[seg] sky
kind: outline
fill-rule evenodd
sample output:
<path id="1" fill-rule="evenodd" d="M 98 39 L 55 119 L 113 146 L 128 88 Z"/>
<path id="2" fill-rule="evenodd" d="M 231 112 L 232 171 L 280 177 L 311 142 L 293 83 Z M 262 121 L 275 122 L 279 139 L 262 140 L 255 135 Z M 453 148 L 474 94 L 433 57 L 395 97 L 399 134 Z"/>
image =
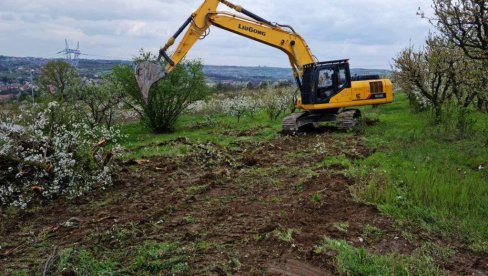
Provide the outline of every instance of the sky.
<path id="1" fill-rule="evenodd" d="M 81 51 L 86 54 L 83 58 L 116 59 L 131 59 L 136 56 L 141 48 L 155 53 L 201 3 L 201 0 L 0 0 L 0 55 L 44 57 L 48 58 L 61 57 L 57 52 L 64 49 L 64 40 L 67 39 L 73 49 L 79 40 Z M 432 12 L 429 0 L 262 0 L 231 0 L 233 2 L 273 22 L 291 25 L 306 40 L 315 56 L 321 61 L 335 59 L 350 58 L 351 67 L 360 68 L 389 69 L 393 56 L 409 44 L 422 45 L 431 27 L 428 23 L 416 14 L 419 7 L 428 14 Z M 212 26 L 210 35 L 192 48 L 187 57 L 201 59 L 205 64 L 220 65 L 263 66 L 288 67 L 288 59 L 285 54 L 276 49 L 222 30 Z M 219 10 L 230 11 L 222 4 Z"/>

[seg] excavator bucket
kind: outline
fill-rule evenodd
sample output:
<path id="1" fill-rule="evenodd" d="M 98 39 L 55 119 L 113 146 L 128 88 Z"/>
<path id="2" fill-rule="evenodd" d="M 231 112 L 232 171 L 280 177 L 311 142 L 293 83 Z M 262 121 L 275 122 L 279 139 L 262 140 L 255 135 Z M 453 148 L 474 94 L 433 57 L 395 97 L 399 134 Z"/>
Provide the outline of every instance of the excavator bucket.
<path id="1" fill-rule="evenodd" d="M 162 65 L 149 61 L 145 61 L 138 64 L 135 69 L 135 76 L 140 90 L 144 100 L 147 103 L 149 91 L 151 86 L 158 81 L 166 76 L 166 73 Z"/>

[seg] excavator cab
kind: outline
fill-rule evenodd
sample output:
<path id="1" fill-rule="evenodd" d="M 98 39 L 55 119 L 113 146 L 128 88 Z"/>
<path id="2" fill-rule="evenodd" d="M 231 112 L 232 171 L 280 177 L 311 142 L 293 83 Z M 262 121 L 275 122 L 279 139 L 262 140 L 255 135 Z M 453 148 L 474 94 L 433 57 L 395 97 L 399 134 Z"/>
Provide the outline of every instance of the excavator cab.
<path id="1" fill-rule="evenodd" d="M 348 60 L 335 60 L 331 61 L 321 62 L 305 65 L 303 74 L 302 83 L 300 84 L 301 98 L 303 104 L 324 104 L 329 103 L 330 99 L 345 89 L 351 87 L 351 75 Z"/>
<path id="2" fill-rule="evenodd" d="M 302 79 L 296 79 L 302 95 L 296 100 L 295 104 L 297 108 L 303 110 L 303 112 L 292 114 L 283 119 L 283 132 L 295 132 L 317 123 L 330 122 L 334 122 L 339 129 L 349 129 L 355 126 L 361 114 L 360 110 L 352 108 L 357 106 L 385 104 L 393 101 L 393 87 L 391 81 L 387 79 L 382 79 L 376 75 L 372 75 L 356 77 L 352 77 L 350 70 L 348 59 L 330 61 L 313 63 L 304 65 Z"/>

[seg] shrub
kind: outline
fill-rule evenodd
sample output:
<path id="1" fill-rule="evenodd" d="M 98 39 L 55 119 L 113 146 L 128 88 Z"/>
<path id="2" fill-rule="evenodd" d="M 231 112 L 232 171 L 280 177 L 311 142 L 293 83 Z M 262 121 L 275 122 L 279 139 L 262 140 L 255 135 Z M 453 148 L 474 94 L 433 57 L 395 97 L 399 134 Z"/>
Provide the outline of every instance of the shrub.
<path id="1" fill-rule="evenodd" d="M 203 101 L 203 100 L 192 103 L 187 110 L 189 114 L 198 114 L 209 115 L 219 113 L 223 113 L 237 118 L 238 123 L 245 116 L 253 117 L 259 110 L 264 110 L 270 119 L 271 120 L 276 120 L 288 111 L 293 111 L 292 107 L 294 107 L 293 100 L 296 90 L 289 86 L 282 86 L 284 85 L 273 88 L 269 88 L 253 91 L 245 89 L 240 91 L 238 95 L 219 94 L 209 100 Z"/>
<path id="2" fill-rule="evenodd" d="M 187 109 L 187 112 L 190 114 L 213 115 L 211 114 L 223 113 L 224 111 L 221 101 L 216 99 L 211 99 L 206 101 L 202 100 L 196 102 L 191 104 Z"/>
<path id="3" fill-rule="evenodd" d="M 287 112 L 287 111 L 293 103 L 293 98 L 295 93 L 293 88 L 289 87 L 278 87 L 273 89 L 267 89 L 265 94 L 262 100 L 264 109 L 270 120 L 276 120 L 283 114 Z"/>
<path id="4" fill-rule="evenodd" d="M 120 149 L 117 144 L 118 132 L 112 128 L 92 127 L 81 119 L 76 106 L 72 108 L 66 105 L 61 105 L 57 102 L 51 102 L 44 108 L 38 105 L 26 110 L 20 115 L 7 116 L 0 121 L 0 206 L 8 205 L 25 209 L 35 196 L 42 198 L 49 199 L 64 195 L 70 198 L 79 196 L 96 187 L 104 187 L 112 183 L 111 174 L 113 166 L 111 162 L 112 156 Z"/>
<path id="5" fill-rule="evenodd" d="M 165 79 L 158 82 L 151 87 L 147 103 L 144 99 L 139 89 L 131 66 L 120 66 L 113 69 L 114 80 L 132 100 L 131 106 L 140 114 L 147 126 L 151 128 L 154 132 L 161 133 L 172 131 L 177 120 L 184 110 L 188 108 L 193 103 L 204 99 L 208 96 L 210 91 L 205 82 L 205 78 L 202 71 L 203 65 L 198 61 L 187 61 L 177 65 L 173 71 Z"/>
<path id="6" fill-rule="evenodd" d="M 119 105 L 123 103 L 124 99 L 124 95 L 117 86 L 116 83 L 111 81 L 111 76 L 109 75 L 104 80 L 103 84 L 97 84 L 88 82 L 81 86 L 79 97 L 81 102 L 88 108 L 89 112 L 86 113 L 87 121 L 93 126 L 104 124 L 109 128 L 113 125 L 115 113 Z"/>
<path id="7" fill-rule="evenodd" d="M 259 107 L 258 103 L 254 97 L 248 96 L 238 95 L 237 97 L 225 99 L 221 102 L 224 113 L 236 117 L 238 122 L 240 122 L 240 120 L 245 114 L 252 115 L 257 111 Z"/>
<path id="8" fill-rule="evenodd" d="M 75 68 L 70 64 L 64 61 L 58 60 L 48 62 L 41 70 L 39 78 L 39 84 L 41 88 L 44 92 L 51 93 L 55 95 L 60 99 L 67 99 L 76 89 L 79 82 L 78 73 Z"/>

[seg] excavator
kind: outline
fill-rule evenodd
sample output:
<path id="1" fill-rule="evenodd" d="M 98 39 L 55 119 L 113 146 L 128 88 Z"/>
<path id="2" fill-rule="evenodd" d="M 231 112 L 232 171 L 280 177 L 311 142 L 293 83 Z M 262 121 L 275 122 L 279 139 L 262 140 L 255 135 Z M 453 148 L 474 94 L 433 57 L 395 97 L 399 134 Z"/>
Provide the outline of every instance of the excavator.
<path id="1" fill-rule="evenodd" d="M 318 123 L 327 122 L 335 123 L 339 129 L 349 129 L 356 125 L 361 115 L 360 110 L 352 108 L 358 106 L 387 104 L 393 102 L 393 85 L 389 79 L 381 79 L 378 75 L 358 76 L 351 76 L 348 59 L 319 62 L 313 54 L 304 39 L 290 26 L 269 21 L 242 7 L 225 0 L 205 0 L 201 5 L 184 23 L 160 50 L 157 62 L 146 61 L 138 64 L 135 69 L 136 78 L 141 92 L 146 100 L 148 96 L 151 85 L 164 78 L 181 62 L 195 43 L 207 35 L 211 26 L 217 27 L 270 46 L 283 51 L 288 57 L 294 77 L 300 93 L 294 100 L 295 107 L 302 111 L 291 114 L 283 119 L 282 126 L 283 132 L 294 133 Z M 186 31 L 178 46 L 170 56 L 168 50 L 185 30 Z M 219 4 L 223 4 L 240 14 L 217 11 Z M 160 59 L 165 59 L 163 64 Z"/>

